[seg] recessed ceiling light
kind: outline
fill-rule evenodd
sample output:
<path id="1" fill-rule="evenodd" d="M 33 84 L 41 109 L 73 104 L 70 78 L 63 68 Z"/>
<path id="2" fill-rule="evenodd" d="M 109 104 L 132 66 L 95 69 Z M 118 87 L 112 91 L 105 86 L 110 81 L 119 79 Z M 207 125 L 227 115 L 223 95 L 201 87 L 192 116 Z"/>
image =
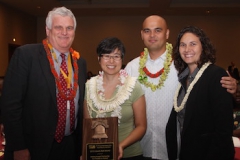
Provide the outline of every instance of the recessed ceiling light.
<path id="1" fill-rule="evenodd" d="M 207 10 L 206 13 L 209 14 L 210 14 L 210 10 Z"/>

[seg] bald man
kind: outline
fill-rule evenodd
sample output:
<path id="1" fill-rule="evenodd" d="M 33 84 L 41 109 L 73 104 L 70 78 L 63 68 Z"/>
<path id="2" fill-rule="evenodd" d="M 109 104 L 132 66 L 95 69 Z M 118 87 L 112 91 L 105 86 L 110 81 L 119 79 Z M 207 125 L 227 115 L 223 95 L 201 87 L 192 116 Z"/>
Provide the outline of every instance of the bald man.
<path id="1" fill-rule="evenodd" d="M 143 155 L 146 159 L 169 160 L 168 156 L 166 142 L 166 138 L 165 133 L 166 125 L 168 121 L 170 113 L 173 107 L 173 99 L 178 82 L 177 72 L 172 61 L 171 54 L 172 56 L 172 45 L 167 42 L 170 32 L 167 25 L 165 19 L 157 15 L 153 15 L 148 17 L 144 20 L 141 32 L 141 36 L 144 43 L 146 47 L 139 57 L 136 58 L 129 62 L 125 68 L 129 75 L 138 77 L 140 83 L 142 87 L 145 92 L 147 115 L 147 129 L 146 133 L 142 139 L 141 143 L 143 151 Z M 234 78 L 228 77 L 223 77 L 222 81 L 223 87 L 227 88 L 228 92 L 235 93 L 236 89 L 236 82 Z"/>

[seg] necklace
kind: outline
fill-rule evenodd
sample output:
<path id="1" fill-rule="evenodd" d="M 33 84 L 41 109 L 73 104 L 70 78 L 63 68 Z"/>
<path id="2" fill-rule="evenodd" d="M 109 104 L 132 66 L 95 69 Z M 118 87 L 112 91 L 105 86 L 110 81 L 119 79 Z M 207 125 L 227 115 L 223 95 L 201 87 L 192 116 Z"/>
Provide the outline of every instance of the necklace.
<path id="1" fill-rule="evenodd" d="M 99 75 L 91 78 L 86 84 L 87 90 L 87 104 L 90 117 L 92 117 L 92 111 L 93 111 L 97 114 L 96 117 L 105 117 L 107 113 L 111 112 L 111 117 L 118 117 L 120 124 L 121 114 L 121 105 L 130 97 L 134 87 L 137 80 L 137 78 L 128 76 L 125 70 L 120 70 L 119 75 L 120 84 L 116 86 L 117 88 L 117 93 L 113 97 L 109 99 L 105 99 L 104 97 L 103 78 L 103 72 L 99 72 Z"/>
<path id="2" fill-rule="evenodd" d="M 140 56 L 139 67 L 139 76 L 138 78 L 139 82 L 147 87 L 150 87 L 152 91 L 156 91 L 154 90 L 159 89 L 164 85 L 164 82 L 167 78 L 168 74 L 170 71 L 170 66 L 172 62 L 172 44 L 168 43 L 166 43 L 167 54 L 166 55 L 166 59 L 164 62 L 164 66 L 161 70 L 154 74 L 150 73 L 146 67 L 147 57 L 148 59 L 148 53 L 149 55 L 147 48 L 144 48 L 144 52 L 142 52 Z M 159 83 L 156 85 L 152 83 L 147 81 L 147 79 L 148 77 L 155 78 L 159 77 L 160 75 Z"/>
<path id="3" fill-rule="evenodd" d="M 181 83 L 180 82 L 174 96 L 174 108 L 176 112 L 179 112 L 184 108 L 187 101 L 190 93 L 194 86 L 202 75 L 205 70 L 205 69 L 212 63 L 208 62 L 204 64 L 198 72 L 196 76 L 192 82 L 191 84 L 190 82 L 190 84 L 182 101 L 181 105 L 178 108 L 177 103 L 177 98 L 181 87 Z"/>
<path id="4" fill-rule="evenodd" d="M 149 71 L 146 67 L 146 65 L 143 69 L 143 70 L 148 77 L 155 78 L 159 77 L 164 71 L 164 68 L 160 69 L 160 71 L 158 71 L 158 72 L 154 74 Z"/>
<path id="5" fill-rule="evenodd" d="M 105 98 L 104 95 L 105 97 L 104 91 L 105 91 L 103 87 L 103 77 L 104 73 L 103 71 L 99 71 L 99 74 L 97 80 L 97 92 L 99 95 L 100 99 L 105 100 Z M 120 84 L 115 87 L 118 88 L 123 85 L 124 85 L 124 83 L 128 75 L 126 71 L 124 70 L 120 70 L 119 73 L 119 78 Z"/>
<path id="6" fill-rule="evenodd" d="M 69 51 L 72 55 L 73 60 L 74 74 L 74 81 L 73 88 L 68 96 L 66 93 L 65 94 L 60 83 L 60 80 L 58 75 L 55 69 L 53 60 L 52 55 L 54 51 L 53 50 L 52 46 L 48 43 L 47 39 L 44 39 L 42 42 L 44 46 L 45 52 L 46 50 L 48 60 L 49 60 L 51 71 L 55 78 L 55 81 L 58 91 L 63 98 L 67 100 L 71 100 L 75 98 L 78 86 L 78 71 L 77 58 L 78 60 L 80 56 L 79 53 L 75 51 L 71 48 L 70 47 Z"/>

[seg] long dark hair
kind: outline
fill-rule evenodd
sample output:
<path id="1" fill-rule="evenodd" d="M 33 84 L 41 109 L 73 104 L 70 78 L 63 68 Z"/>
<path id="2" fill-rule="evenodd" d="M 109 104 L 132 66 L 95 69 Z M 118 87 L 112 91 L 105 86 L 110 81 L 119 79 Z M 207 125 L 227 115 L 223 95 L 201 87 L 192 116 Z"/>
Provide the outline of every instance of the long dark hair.
<path id="1" fill-rule="evenodd" d="M 197 61 L 198 68 L 202 68 L 200 67 L 205 63 L 209 61 L 214 64 L 216 60 L 216 51 L 210 40 L 206 35 L 200 28 L 193 26 L 187 26 L 181 30 L 177 38 L 173 51 L 173 56 L 174 64 L 178 72 L 178 74 L 182 73 L 187 66 L 187 65 L 182 59 L 180 55 L 179 49 L 180 41 L 182 37 L 185 33 L 191 33 L 197 36 L 199 39 L 201 43 L 202 47 L 202 53 L 198 62 Z"/>

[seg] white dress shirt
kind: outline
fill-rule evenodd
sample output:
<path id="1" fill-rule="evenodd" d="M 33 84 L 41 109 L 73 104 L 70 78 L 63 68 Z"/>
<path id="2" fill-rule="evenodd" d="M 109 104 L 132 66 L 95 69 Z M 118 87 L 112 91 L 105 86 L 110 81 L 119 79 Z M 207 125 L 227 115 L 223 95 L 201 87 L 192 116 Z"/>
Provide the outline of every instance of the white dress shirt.
<path id="1" fill-rule="evenodd" d="M 146 133 L 141 141 L 141 145 L 143 150 L 144 157 L 151 157 L 154 159 L 164 160 L 168 160 L 168 156 L 167 152 L 165 131 L 166 125 L 168 121 L 169 116 L 173 107 L 173 99 L 178 83 L 177 71 L 174 66 L 173 61 L 172 63 L 167 78 L 162 87 L 153 92 L 150 88 L 145 88 L 147 86 L 141 85 L 145 93 L 146 101 L 147 125 L 147 129 Z M 149 54 L 146 64 L 147 69 L 152 73 L 156 73 L 163 68 L 166 57 L 166 51 L 162 55 L 155 60 L 151 60 Z M 129 75 L 139 77 L 139 63 L 140 57 L 135 58 L 135 59 L 128 63 L 125 69 Z M 152 78 L 148 77 L 148 81 L 154 84 L 158 84 L 159 82 L 160 76 L 156 78 Z"/>

